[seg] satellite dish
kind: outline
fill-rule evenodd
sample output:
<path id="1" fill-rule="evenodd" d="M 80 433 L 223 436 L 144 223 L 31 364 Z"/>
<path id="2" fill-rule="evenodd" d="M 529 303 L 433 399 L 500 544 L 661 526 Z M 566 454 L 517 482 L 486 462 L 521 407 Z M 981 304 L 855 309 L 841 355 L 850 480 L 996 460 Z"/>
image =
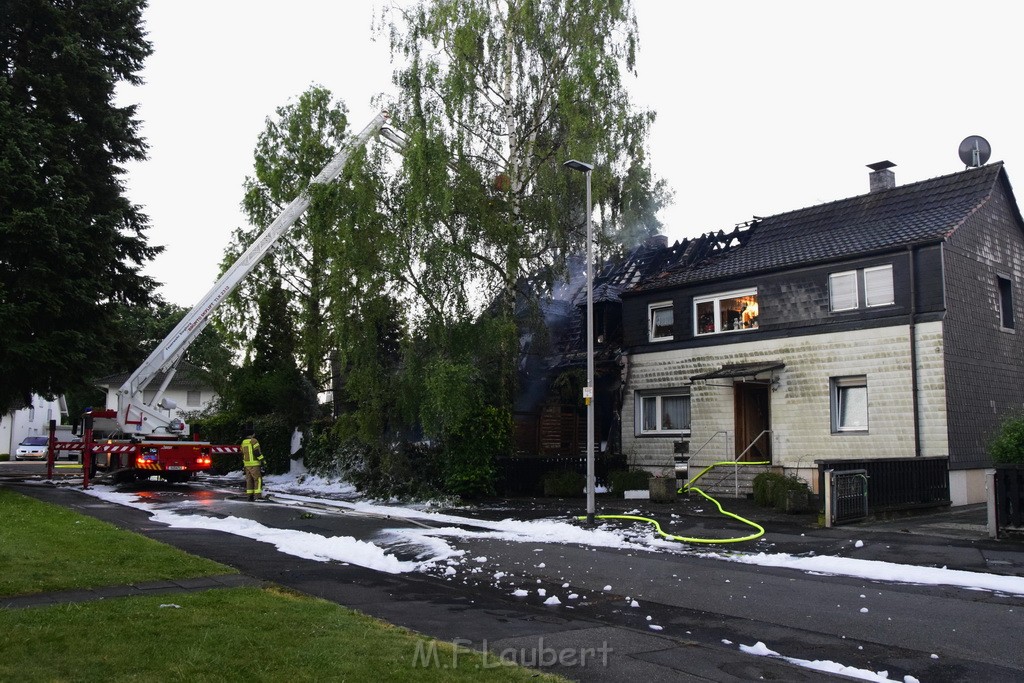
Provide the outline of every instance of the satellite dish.
<path id="1" fill-rule="evenodd" d="M 958 152 L 960 160 L 968 167 L 979 167 L 985 164 L 991 156 L 991 147 L 986 139 L 980 136 L 973 135 L 966 138 L 960 143 Z"/>

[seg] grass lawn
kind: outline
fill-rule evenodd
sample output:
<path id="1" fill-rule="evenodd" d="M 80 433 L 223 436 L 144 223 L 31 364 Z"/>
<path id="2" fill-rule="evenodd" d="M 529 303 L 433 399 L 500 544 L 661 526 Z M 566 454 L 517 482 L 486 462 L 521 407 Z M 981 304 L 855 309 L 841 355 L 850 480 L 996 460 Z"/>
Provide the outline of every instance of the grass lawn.
<path id="1" fill-rule="evenodd" d="M 121 681 L 482 681 L 561 680 L 421 636 L 333 604 L 279 589 L 237 588 L 116 599 L 27 609 L 0 609 L 0 633 L 4 634 L 0 668 L 0 680 L 35 681 L 88 680 Z M 223 573 L 230 569 L 64 509 L 0 488 L 0 567 L 0 596 L 36 591 Z"/>
<path id="2" fill-rule="evenodd" d="M 127 532 L 104 522 L 0 488 L 0 568 L 0 595 L 10 596 L 69 589 L 235 573 L 234 569 L 206 559 L 197 557 L 148 538 Z"/>

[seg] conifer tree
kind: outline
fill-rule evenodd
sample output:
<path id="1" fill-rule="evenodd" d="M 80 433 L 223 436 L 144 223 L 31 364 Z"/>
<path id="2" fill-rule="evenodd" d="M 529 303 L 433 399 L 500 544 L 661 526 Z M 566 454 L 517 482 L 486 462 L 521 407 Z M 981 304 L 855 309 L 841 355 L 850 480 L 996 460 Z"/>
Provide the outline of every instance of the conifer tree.
<path id="1" fill-rule="evenodd" d="M 134 341 L 121 332 L 117 314 L 121 305 L 146 306 L 155 283 L 141 273 L 141 268 L 162 249 L 146 243 L 147 216 L 124 196 L 123 164 L 146 156 L 135 107 L 114 105 L 115 87 L 120 83 L 137 84 L 144 59 L 152 52 L 142 27 L 143 0 L 79 0 L 70 3 L 45 0 L 5 0 L 0 5 L 0 182 L 0 389 L 0 413 L 22 403 L 33 393 L 51 396 L 87 382 L 108 367 L 110 359 L 126 354 Z"/>

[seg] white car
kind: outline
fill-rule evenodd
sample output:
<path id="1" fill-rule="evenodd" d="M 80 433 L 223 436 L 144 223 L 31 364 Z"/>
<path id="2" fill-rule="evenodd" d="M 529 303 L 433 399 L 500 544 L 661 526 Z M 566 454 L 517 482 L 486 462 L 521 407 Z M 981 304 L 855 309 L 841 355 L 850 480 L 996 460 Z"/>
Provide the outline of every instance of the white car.
<path id="1" fill-rule="evenodd" d="M 48 437 L 44 436 L 28 436 L 18 446 L 15 453 L 15 460 L 43 460 L 47 458 Z"/>

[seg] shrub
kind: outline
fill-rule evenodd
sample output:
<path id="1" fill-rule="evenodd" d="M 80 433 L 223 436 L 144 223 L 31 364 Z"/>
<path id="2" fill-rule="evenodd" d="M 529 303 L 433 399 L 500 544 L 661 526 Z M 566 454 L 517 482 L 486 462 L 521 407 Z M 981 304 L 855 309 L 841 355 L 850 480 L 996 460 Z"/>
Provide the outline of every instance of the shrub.
<path id="1" fill-rule="evenodd" d="M 1006 417 L 989 446 L 989 453 L 994 463 L 1005 464 L 1024 464 L 1024 414 Z"/>
<path id="2" fill-rule="evenodd" d="M 773 507 L 780 510 L 786 510 L 788 491 L 810 492 L 807 483 L 795 476 L 788 476 L 774 472 L 764 472 L 755 477 L 753 483 L 754 502 L 763 507 Z"/>
<path id="3" fill-rule="evenodd" d="M 495 459 L 510 452 L 512 435 L 512 417 L 509 411 L 485 405 L 475 407 L 473 411 L 464 416 L 464 421 L 450 433 L 446 441 L 443 473 L 445 493 L 466 498 L 476 498 L 494 493 L 497 474 Z"/>
<path id="4" fill-rule="evenodd" d="M 575 497 L 583 497 L 586 484 L 586 476 L 576 472 L 565 470 L 547 472 L 543 479 L 544 495 L 562 498 Z"/>
<path id="5" fill-rule="evenodd" d="M 626 490 L 648 490 L 648 479 L 652 476 L 650 472 L 640 469 L 636 470 L 624 470 L 614 471 L 609 474 L 609 478 L 611 489 L 616 493 L 621 493 Z"/>

